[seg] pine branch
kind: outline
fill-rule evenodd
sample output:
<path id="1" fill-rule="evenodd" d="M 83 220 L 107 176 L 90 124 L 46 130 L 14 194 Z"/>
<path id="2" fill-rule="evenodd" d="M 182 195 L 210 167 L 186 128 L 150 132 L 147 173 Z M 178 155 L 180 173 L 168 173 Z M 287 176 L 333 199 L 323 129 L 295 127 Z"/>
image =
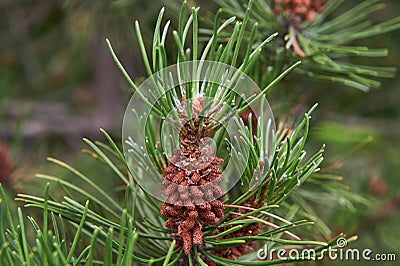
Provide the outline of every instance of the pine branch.
<path id="1" fill-rule="evenodd" d="M 360 47 L 352 45 L 352 41 L 368 38 L 400 29 L 399 17 L 393 18 L 377 24 L 368 19 L 373 13 L 386 7 L 380 0 L 362 1 L 351 8 L 347 8 L 345 1 L 328 0 L 325 5 L 321 6 L 325 1 L 315 0 L 302 3 L 302 1 L 289 1 L 285 4 L 279 0 L 271 1 L 263 0 L 257 2 L 252 9 L 250 18 L 251 24 L 258 23 L 259 31 L 255 38 L 256 42 L 261 40 L 264 34 L 279 32 L 282 39 L 276 39 L 274 43 L 265 50 L 265 55 L 262 59 L 262 71 L 268 71 L 268 76 L 276 77 L 276 68 L 281 69 L 281 60 L 286 64 L 301 57 L 303 63 L 294 73 L 316 80 L 328 81 L 338 83 L 364 91 L 379 87 L 381 83 L 375 78 L 389 78 L 395 75 L 397 69 L 390 67 L 383 68 L 372 65 L 349 64 L 347 58 L 356 59 L 366 57 L 383 57 L 388 55 L 388 51 L 384 49 L 373 49 L 366 47 Z M 216 0 L 223 12 L 231 16 L 243 17 L 244 12 L 249 5 L 246 0 Z M 286 51 L 283 59 L 279 59 L 279 47 L 282 41 L 285 43 Z M 246 36 L 253 35 L 248 28 Z M 205 35 L 210 33 L 206 30 L 201 30 Z"/>
<path id="2" fill-rule="evenodd" d="M 186 2 L 182 5 L 178 28 L 171 35 L 176 45 L 177 83 L 170 89 L 175 77 L 164 69 L 170 64 L 171 52 L 165 47 L 170 22 L 163 23 L 164 8 L 160 12 L 156 23 L 151 49 L 145 47 L 139 23 L 135 21 L 135 29 L 145 68 L 150 78 L 143 84 L 151 84 L 143 91 L 135 84 L 118 59 L 108 40 L 107 45 L 113 59 L 142 104 L 149 109 L 145 113 L 138 108 L 128 106 L 128 119 L 134 125 L 124 136 L 124 153 L 105 131 L 101 130 L 108 143 L 84 141 L 91 149 L 83 151 L 113 174 L 108 177 L 121 180 L 123 191 L 114 193 L 101 186 L 97 177 L 88 175 L 57 159 L 48 159 L 77 177 L 75 182 L 48 175 L 38 174 L 38 178 L 51 182 L 64 197 L 54 197 L 47 185 L 44 197 L 19 194 L 17 200 L 29 207 L 41 209 L 44 217 L 41 227 L 33 218 L 28 218 L 36 234 L 30 246 L 27 238 L 22 210 L 18 209 L 18 226 L 14 224 L 4 193 L 1 187 L 1 212 L 5 211 L 6 221 L 0 220 L 0 235 L 3 243 L 0 249 L 0 260 L 5 263 L 33 264 L 44 261 L 54 264 L 102 263 L 107 264 L 114 263 L 128 265 L 132 263 L 172 265 L 178 263 L 209 265 L 265 265 L 266 261 L 259 261 L 253 256 L 250 261 L 243 261 L 242 256 L 250 256 L 255 242 L 263 241 L 289 250 L 293 245 L 305 248 L 311 246 L 317 255 L 336 245 L 337 237 L 328 242 L 305 240 L 319 237 L 314 233 L 311 238 L 296 233 L 298 228 L 307 229 L 314 222 L 298 218 L 306 216 L 316 218 L 306 202 L 308 191 L 302 188 L 307 185 L 314 185 L 334 195 L 342 188 L 335 183 L 324 183 L 312 177 L 318 171 L 323 158 L 324 147 L 307 157 L 305 150 L 311 114 L 317 106 L 312 107 L 297 127 L 292 130 L 281 128 L 275 131 L 273 117 L 263 111 L 269 108 L 265 94 L 299 64 L 287 67 L 290 60 L 282 57 L 279 62 L 286 71 L 274 70 L 276 75 L 257 93 L 248 93 L 252 86 L 258 86 L 253 82 L 244 82 L 262 59 L 263 50 L 270 46 L 277 34 L 262 35 L 262 25 L 254 23 L 248 39 L 247 27 L 253 23 L 252 13 L 262 17 L 272 17 L 272 9 L 262 7 L 262 2 L 250 1 L 243 11 L 238 1 L 233 0 L 229 2 L 237 11 L 237 17 L 231 17 L 222 22 L 218 13 L 211 37 L 199 48 L 198 8 L 193 8 L 186 19 Z M 219 187 L 223 178 L 223 161 L 233 161 L 234 168 L 243 168 L 236 186 L 226 193 Z M 239 133 L 231 139 L 223 125 L 230 120 Z M 269 264 L 315 259 L 308 257 L 294 260 L 269 260 Z M 167 196 L 163 204 L 152 196 L 158 192 Z M 149 190 L 143 181 L 156 183 L 156 192 Z M 165 135 L 162 128 L 169 122 L 172 130 Z M 370 82 L 359 76 L 351 76 L 362 84 Z M 254 117 L 253 106 L 259 107 L 259 117 Z M 356 74 L 380 74 L 371 69 L 367 72 L 361 72 Z M 326 234 L 327 228 L 321 223 L 318 228 Z M 192 66 L 188 63 L 199 58 L 203 59 Z M 209 138 L 215 145 L 206 145 Z M 102 251 L 103 257 L 97 255 L 97 250 Z M 206 64 L 204 60 L 218 62 Z M 218 42 L 227 36 L 225 43 Z M 138 142 L 136 137 L 141 137 L 143 141 Z M 174 156 L 167 157 L 169 150 Z M 227 68 L 226 64 L 232 64 L 232 68 Z M 341 48 L 346 54 L 348 49 Z"/>

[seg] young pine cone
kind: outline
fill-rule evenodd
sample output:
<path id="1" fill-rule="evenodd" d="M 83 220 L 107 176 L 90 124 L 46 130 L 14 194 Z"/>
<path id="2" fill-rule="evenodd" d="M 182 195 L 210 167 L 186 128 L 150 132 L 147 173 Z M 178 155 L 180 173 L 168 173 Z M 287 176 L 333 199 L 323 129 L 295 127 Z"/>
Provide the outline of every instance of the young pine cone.
<path id="1" fill-rule="evenodd" d="M 247 242 L 247 243 L 240 245 L 227 248 L 226 249 L 216 250 L 213 253 L 221 257 L 233 260 L 238 258 L 245 254 L 249 253 L 252 249 L 256 242 Z M 252 223 L 236 231 L 226 235 L 221 238 L 224 239 L 229 239 L 237 237 L 251 236 L 255 236 L 259 234 L 262 227 L 260 223 Z M 259 202 L 256 201 L 254 196 L 243 203 L 244 206 L 256 208 L 260 208 Z M 233 227 L 229 225 L 229 227 L 218 229 L 213 233 L 218 234 L 223 230 L 227 230 Z M 243 213 L 243 214 L 249 211 L 245 209 L 238 209 L 239 213 Z M 231 215 L 228 220 L 232 219 L 236 217 L 236 215 Z"/>
<path id="2" fill-rule="evenodd" d="M 173 155 L 168 161 L 168 166 L 164 168 L 163 192 L 167 199 L 163 204 L 160 213 L 163 216 L 168 218 L 164 226 L 178 232 L 171 235 L 182 241 L 176 246 L 181 247 L 183 241 L 183 247 L 185 254 L 190 253 L 193 245 L 201 245 L 203 241 L 203 236 L 202 227 L 204 226 L 217 224 L 224 216 L 224 204 L 218 199 L 226 193 L 217 184 L 222 178 L 221 174 L 222 170 L 217 166 L 222 164 L 224 160 L 213 155 L 212 147 L 201 148 L 205 136 L 206 130 L 200 131 L 200 120 L 196 116 L 201 110 L 202 99 L 193 99 L 193 105 L 194 120 L 192 125 L 188 122 L 184 123 L 180 133 L 180 143 L 181 149 L 176 149 Z M 207 118 L 204 121 L 205 129 L 208 123 Z M 181 114 L 183 122 L 185 114 Z"/>
<path id="3" fill-rule="evenodd" d="M 294 22 L 298 23 L 306 20 L 309 21 L 313 21 L 316 13 L 322 13 L 324 10 L 323 6 L 327 0 L 276 0 L 276 5 L 274 10 L 275 14 L 283 13 L 282 14 L 293 23 Z"/>

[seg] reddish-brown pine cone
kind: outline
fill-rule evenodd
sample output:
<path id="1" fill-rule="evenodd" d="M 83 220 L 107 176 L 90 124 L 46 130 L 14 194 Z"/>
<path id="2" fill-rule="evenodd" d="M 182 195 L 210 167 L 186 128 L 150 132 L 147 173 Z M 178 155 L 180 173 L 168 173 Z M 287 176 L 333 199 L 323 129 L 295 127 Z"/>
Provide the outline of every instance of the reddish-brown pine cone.
<path id="1" fill-rule="evenodd" d="M 296 23 L 307 20 L 308 21 L 313 21 L 316 13 L 322 13 L 324 10 L 323 6 L 327 0 L 275 0 L 275 8 L 274 10 L 275 14 L 282 14 L 293 23 Z"/>
<path id="2" fill-rule="evenodd" d="M 163 203 L 160 214 L 168 218 L 164 225 L 171 229 L 178 229 L 177 237 L 183 241 L 183 248 L 185 253 L 188 254 L 192 248 L 192 245 L 201 245 L 203 237 L 201 229 L 203 225 L 213 225 L 218 223 L 224 216 L 224 204 L 213 196 L 217 195 L 219 197 L 223 195 L 223 191 L 213 182 L 220 177 L 221 171 L 214 169 L 215 165 L 212 163 L 220 163 L 224 162 L 219 157 L 216 161 L 213 157 L 210 165 L 202 171 L 191 173 L 174 165 L 170 162 L 168 167 L 165 168 L 164 175 L 164 180 L 169 182 L 164 182 L 164 195 L 168 197 L 166 202 Z M 180 182 L 179 184 L 167 180 L 169 179 L 173 181 Z M 180 176 L 184 176 L 183 180 Z M 170 175 L 176 175 L 173 177 Z"/>
<path id="3" fill-rule="evenodd" d="M 180 134 L 180 149 L 175 150 L 172 157 L 168 161 L 168 165 L 164 168 L 163 193 L 167 198 L 160 211 L 161 215 L 168 218 L 164 225 L 168 228 L 178 231 L 170 235 L 178 240 L 176 248 L 182 248 L 187 255 L 191 250 L 193 245 L 201 245 L 203 241 L 203 236 L 202 227 L 204 226 L 217 224 L 224 216 L 224 204 L 218 198 L 222 197 L 225 193 L 217 184 L 222 178 L 221 174 L 222 170 L 217 166 L 223 164 L 224 160 L 213 155 L 213 151 L 210 146 L 203 148 L 206 130 L 199 131 L 201 121 L 197 118 L 197 114 L 202 110 L 203 98 L 195 98 L 192 102 L 194 119 L 193 126 L 187 122 L 187 114 L 183 112 L 179 114 L 183 125 Z M 209 122 L 205 117 L 204 124 L 206 129 Z M 184 98 L 182 102 L 187 102 Z"/>
<path id="4" fill-rule="evenodd" d="M 233 260 L 238 258 L 251 251 L 255 243 L 253 242 L 249 242 L 244 244 L 224 249 L 218 250 L 213 251 L 213 253 L 221 257 Z M 260 223 L 252 223 L 234 232 L 224 236 L 220 239 L 229 239 L 237 237 L 250 236 L 255 236 L 259 234 L 262 227 Z M 255 200 L 255 196 L 248 199 L 243 205 L 247 207 L 259 208 L 260 204 L 259 200 Z M 229 227 L 217 229 L 213 234 L 217 234 L 228 229 L 233 228 L 230 225 Z M 246 209 L 240 209 L 236 211 L 244 214 L 248 212 Z M 238 216 L 236 215 L 231 215 L 228 219 L 228 221 Z"/>
<path id="5" fill-rule="evenodd" d="M 215 254 L 222 257 L 230 259 L 236 259 L 247 253 L 251 251 L 255 243 L 253 242 L 249 242 L 244 244 L 228 248 L 227 249 L 215 250 L 214 253 Z M 254 223 L 244 227 L 237 231 L 230 234 L 224 236 L 222 239 L 228 239 L 237 237 L 248 236 L 254 236 L 259 234 L 262 226 L 258 223 Z M 227 228 L 222 229 L 227 230 L 231 227 Z M 214 233 L 216 233 L 221 232 L 221 228 L 220 231 Z"/>

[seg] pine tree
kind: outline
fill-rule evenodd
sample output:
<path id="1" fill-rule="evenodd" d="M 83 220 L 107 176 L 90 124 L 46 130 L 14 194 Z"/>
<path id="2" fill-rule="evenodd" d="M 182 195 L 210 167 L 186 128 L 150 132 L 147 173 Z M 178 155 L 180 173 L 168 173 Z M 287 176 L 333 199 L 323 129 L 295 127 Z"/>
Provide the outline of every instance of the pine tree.
<path id="1" fill-rule="evenodd" d="M 123 181 L 125 193 L 114 195 L 99 185 L 97 177 L 90 177 L 62 161 L 50 157 L 49 161 L 73 173 L 80 181 L 76 184 L 51 175 L 37 174 L 38 178 L 48 181 L 43 197 L 21 194 L 16 198 L 27 206 L 43 209 L 43 222 L 41 226 L 33 217 L 24 218 L 21 208 L 17 210 L 17 224 L 15 224 L 4 191 L 1 186 L 1 211 L 0 234 L 1 239 L 0 260 L 5 265 L 19 264 L 62 265 L 70 264 L 141 265 L 261 265 L 313 260 L 328 249 L 339 245 L 338 239 L 349 243 L 357 237 L 346 238 L 344 234 L 334 236 L 322 225 L 303 218 L 313 216 L 313 210 L 304 205 L 303 192 L 313 193 L 324 189 L 334 196 L 340 193 L 341 187 L 335 180 L 322 177 L 310 191 L 306 186 L 315 178 L 323 159 L 324 145 L 314 153 L 305 150 L 312 112 L 316 110 L 316 104 L 306 113 L 296 127 L 288 129 L 280 123 L 275 131 L 273 117 L 265 117 L 264 108 L 268 106 L 265 95 L 295 68 L 298 73 L 312 73 L 306 68 L 319 63 L 320 54 L 310 57 L 310 61 L 299 67 L 300 62 L 291 63 L 292 56 L 273 61 L 275 76 L 268 71 L 260 84 L 273 77 L 259 92 L 255 93 L 241 82 L 247 75 L 253 76 L 260 62 L 264 62 L 263 51 L 278 51 L 275 32 L 265 37 L 265 31 L 256 29 L 259 24 L 252 23 L 251 13 L 260 11 L 260 2 L 249 1 L 244 12 L 235 0 L 223 3 L 241 13 L 242 21 L 233 16 L 222 22 L 218 16 L 200 53 L 199 44 L 198 8 L 193 8 L 188 19 L 185 15 L 187 3 L 182 4 L 177 30 L 171 33 L 178 51 L 167 49 L 166 39 L 169 34 L 170 21 L 162 27 L 164 8 L 160 12 L 156 25 L 151 50 L 146 49 L 139 23 L 135 21 L 135 30 L 147 74 L 149 87 L 138 86 L 134 83 L 121 63 L 108 40 L 107 45 L 116 64 L 142 105 L 133 102 L 128 107 L 125 121 L 133 123 L 133 127 L 124 126 L 123 151 L 103 129 L 107 143 L 84 140 L 91 149 L 89 156 L 114 172 L 114 177 Z M 276 1 L 275 13 L 271 8 L 270 16 L 282 15 L 289 19 L 292 27 L 298 30 L 301 23 L 309 21 L 316 23 L 332 8 L 332 0 L 323 7 L 324 1 L 314 1 L 308 6 L 288 5 L 289 1 Z M 290 251 L 295 245 L 298 250 L 307 248 L 315 251 L 305 257 L 292 259 L 273 258 L 265 262 L 256 258 L 260 242 Z M 233 189 L 224 191 L 224 166 L 230 160 L 235 160 L 234 167 L 243 168 Z M 166 91 L 167 83 L 175 78 L 165 71 L 172 62 L 176 62 L 177 78 L 186 81 Z M 231 117 L 237 129 L 237 137 L 229 140 L 223 126 Z M 360 87 L 372 84 L 348 70 L 346 75 Z M 293 51 L 297 56 L 306 58 L 312 52 L 297 46 L 292 38 Z M 359 53 L 360 49 L 332 46 L 337 53 Z M 62 189 L 66 195 L 60 199 L 51 195 L 50 186 Z M 29 223 L 35 233 L 34 239 L 27 239 L 26 228 Z M 162 126 L 171 123 L 170 135 L 163 135 Z M 345 67 L 341 64 L 340 71 L 324 70 L 341 75 Z M 146 181 L 155 184 L 155 192 L 146 186 Z M 186 77 L 204 77 L 211 79 L 185 80 Z M 329 76 L 329 80 L 344 81 L 343 78 Z M 142 137 L 143 143 L 135 142 L 136 137 Z M 85 184 L 90 189 L 83 189 L 80 184 Z M 219 80 L 220 84 L 214 84 L 212 79 Z M 362 75 L 369 68 L 361 68 Z M 247 30 L 251 26 L 250 36 Z"/>

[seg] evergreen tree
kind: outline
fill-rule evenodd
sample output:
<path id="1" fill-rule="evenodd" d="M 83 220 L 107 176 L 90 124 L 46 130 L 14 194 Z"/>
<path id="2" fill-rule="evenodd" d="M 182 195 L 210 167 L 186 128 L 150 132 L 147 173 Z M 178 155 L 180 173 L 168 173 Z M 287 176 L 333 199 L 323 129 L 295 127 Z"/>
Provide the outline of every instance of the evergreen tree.
<path id="1" fill-rule="evenodd" d="M 327 250 L 355 241 L 356 237 L 347 237 L 343 234 L 333 236 L 324 223 L 308 219 L 317 215 L 306 203 L 306 195 L 341 195 L 342 200 L 350 204 L 352 200 L 363 201 L 350 193 L 344 199 L 340 183 L 330 175 L 316 175 L 323 160 L 324 145 L 314 153 L 305 148 L 309 131 L 311 115 L 315 110 L 316 104 L 304 115 L 296 127 L 288 128 L 280 122 L 275 130 L 273 118 L 263 111 L 269 110 L 266 95 L 291 72 L 339 82 L 365 90 L 378 84 L 362 75 L 385 76 L 392 70 L 353 65 L 331 59 L 352 54 L 367 56 L 383 55 L 385 51 L 341 46 L 347 41 L 377 33 L 386 25 L 385 31 L 398 28 L 397 19 L 370 27 L 366 30 L 365 16 L 379 7 L 376 1 L 367 1 L 344 13 L 340 19 L 323 20 L 337 6 L 333 1 L 290 1 L 250 1 L 244 5 L 235 0 L 228 1 L 220 0 L 221 4 L 237 15 L 222 20 L 218 12 L 212 29 L 203 31 L 209 34 L 204 42 L 199 41 L 198 8 L 192 8 L 187 18 L 185 1 L 182 6 L 178 22 L 178 29 L 171 32 L 169 20 L 163 25 L 164 8 L 160 11 L 156 24 L 151 49 L 146 49 L 139 23 L 135 21 L 135 30 L 148 78 L 140 87 L 134 83 L 121 63 L 108 40 L 107 45 L 111 55 L 139 101 L 131 101 L 124 122 L 123 151 L 103 129 L 107 143 L 84 140 L 92 151 L 88 152 L 91 157 L 113 172 L 113 176 L 101 177 L 88 176 L 62 161 L 50 157 L 49 161 L 73 173 L 80 180 L 75 183 L 51 175 L 39 174 L 39 178 L 48 181 L 43 197 L 19 194 L 17 200 L 24 202 L 26 207 L 42 208 L 43 217 L 41 226 L 32 216 L 25 218 L 20 207 L 17 211 L 17 224 L 13 218 L 4 191 L 1 186 L 0 259 L 3 265 L 22 264 L 55 265 L 80 264 L 131 265 L 261 265 L 314 260 Z M 307 249 L 313 251 L 301 257 L 284 259 L 275 257 L 262 260 L 258 252 L 265 242 L 269 248 L 300 251 Z M 98 182 L 100 178 L 119 178 L 123 184 L 124 193 L 111 193 Z M 286 50 L 274 30 L 283 25 L 288 32 L 284 36 Z M 262 89 L 255 92 L 244 80 L 251 77 L 258 81 Z M 49 186 L 63 190 L 62 198 L 51 195 Z M 227 120 L 237 129 L 233 138 L 229 138 Z M 166 38 L 172 34 L 175 50 L 167 48 Z M 233 161 L 233 170 L 224 176 L 229 160 Z M 28 239 L 27 226 L 34 229 L 34 239 Z M 238 177 L 229 184 L 224 183 L 227 178 Z M 267 23 L 256 23 L 255 19 L 267 19 Z M 162 130 L 167 125 L 167 134 Z"/>

